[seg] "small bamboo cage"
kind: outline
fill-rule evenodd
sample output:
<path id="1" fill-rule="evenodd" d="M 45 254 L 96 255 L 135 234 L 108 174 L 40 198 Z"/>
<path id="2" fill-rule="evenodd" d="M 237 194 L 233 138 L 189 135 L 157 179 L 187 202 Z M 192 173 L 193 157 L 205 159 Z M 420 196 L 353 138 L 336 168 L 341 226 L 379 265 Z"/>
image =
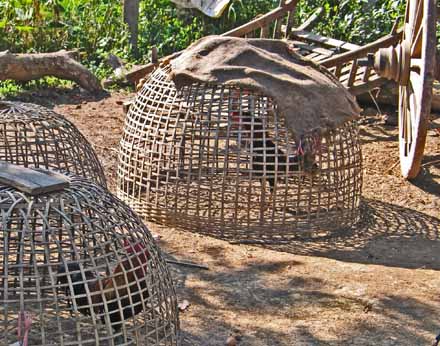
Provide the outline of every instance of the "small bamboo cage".
<path id="1" fill-rule="evenodd" d="M 352 121 L 325 133 L 315 131 L 304 136 L 299 143 L 293 139 L 272 99 L 263 95 L 230 86 L 195 84 L 177 90 L 170 78 L 170 68 L 165 66 L 155 70 L 140 90 L 127 115 L 122 139 L 120 144 L 117 193 L 120 198 L 149 220 L 168 225 L 205 233 L 222 238 L 246 241 L 271 241 L 296 236 L 301 231 L 327 231 L 350 226 L 357 220 L 362 181 L 362 159 L 357 124 Z"/>
<path id="2" fill-rule="evenodd" d="M 91 145 L 73 124 L 62 116 L 44 107 L 35 104 L 16 102 L 0 101 L 0 160 L 26 167 L 48 169 L 69 173 L 88 178 L 102 186 L 106 186 L 106 181 L 103 169 Z"/>
<path id="3" fill-rule="evenodd" d="M 0 218 L 3 238 L 0 243 L 0 275 L 1 280 L 0 297 L 0 344 L 5 345 L 22 345 L 25 340 L 31 346 L 68 345 L 140 345 L 156 345 L 171 346 L 178 345 L 178 321 L 176 295 L 166 263 L 147 228 L 127 206 L 100 187 L 81 178 L 72 178 L 70 186 L 62 190 L 33 196 L 4 185 L 0 185 Z"/>

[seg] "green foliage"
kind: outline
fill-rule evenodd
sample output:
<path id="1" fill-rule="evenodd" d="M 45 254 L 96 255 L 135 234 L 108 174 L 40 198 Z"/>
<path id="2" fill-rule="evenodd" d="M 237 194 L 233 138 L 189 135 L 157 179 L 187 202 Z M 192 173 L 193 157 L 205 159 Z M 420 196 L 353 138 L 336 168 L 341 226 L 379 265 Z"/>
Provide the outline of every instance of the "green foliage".
<path id="1" fill-rule="evenodd" d="M 333 0 L 309 0 L 299 2 L 296 14 L 296 21 L 300 22 L 306 19 L 317 7 L 323 7 L 324 11 L 315 30 L 323 35 L 362 45 L 373 41 L 390 32 L 393 24 L 396 19 L 403 16 L 405 11 L 406 0 Z"/>
<path id="2" fill-rule="evenodd" d="M 27 90 L 34 90 L 51 87 L 54 88 L 63 88 L 72 87 L 73 82 L 59 79 L 55 77 L 48 76 L 38 80 L 34 80 L 27 82 L 1 81 L 0 82 L 0 98 L 6 98 L 10 97 Z"/>
<path id="3" fill-rule="evenodd" d="M 200 38 L 207 35 L 220 34 L 249 21 L 259 14 L 264 14 L 277 6 L 280 1 L 274 0 L 233 0 L 223 16 L 217 19 L 210 18 L 195 10 L 179 10 L 172 4 L 170 0 L 145 0 L 141 2 L 140 29 L 140 47 L 147 47 L 156 46 L 159 51 L 159 55 L 166 55 L 185 48 L 191 43 Z"/>
<path id="4" fill-rule="evenodd" d="M 0 98 L 7 97 L 11 95 L 17 94 L 19 92 L 23 90 L 19 84 L 12 81 L 5 81 L 1 82 L 0 80 Z"/>
<path id="5" fill-rule="evenodd" d="M 232 0 L 224 15 L 218 19 L 208 18 L 197 10 L 178 10 L 170 0 L 141 0 L 139 35 L 140 58 L 135 59 L 130 51 L 128 30 L 122 19 L 122 0 L 0 0 L 0 51 L 8 49 L 13 52 L 38 52 L 55 51 L 61 49 L 76 49 L 80 51 L 82 60 L 101 78 L 109 73 L 104 60 L 110 52 L 131 63 L 143 63 L 149 60 L 152 46 L 156 46 L 161 56 L 182 49 L 200 37 L 211 34 L 219 34 L 250 21 L 258 15 L 266 13 L 278 5 L 279 0 Z M 325 10 L 316 28 L 318 32 L 333 37 L 360 44 L 368 43 L 390 31 L 395 18 L 404 12 L 405 0 L 304 0 L 299 3 L 295 18 L 297 23 L 302 23 L 317 7 L 322 6 Z"/>
<path id="6" fill-rule="evenodd" d="M 117 0 L 9 0 L 0 2 L 0 50 L 8 49 L 13 52 L 44 52 L 62 49 L 79 49 L 85 62 L 99 71 L 103 59 L 109 52 L 128 57 L 128 48 L 127 31 L 122 21 L 121 2 Z"/>

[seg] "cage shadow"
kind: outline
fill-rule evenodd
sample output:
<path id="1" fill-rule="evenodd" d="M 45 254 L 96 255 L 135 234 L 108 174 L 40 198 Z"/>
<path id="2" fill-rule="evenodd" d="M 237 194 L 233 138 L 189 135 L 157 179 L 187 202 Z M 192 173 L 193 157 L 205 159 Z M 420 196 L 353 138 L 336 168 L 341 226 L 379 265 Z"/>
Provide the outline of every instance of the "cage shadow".
<path id="1" fill-rule="evenodd" d="M 286 252 L 299 255 L 317 256 L 358 263 L 375 264 L 405 268 L 417 268 L 440 269 L 440 219 L 412 209 L 372 199 L 362 199 L 360 206 L 360 220 L 352 227 L 335 226 L 333 231 L 300 231 L 296 232 L 291 230 L 273 229 L 266 225 L 265 229 L 228 229 L 227 227 L 217 228 L 207 224 L 205 229 L 199 229 L 193 232 L 228 241 L 233 244 L 249 244 L 261 246 L 272 250 Z"/>
<path id="2" fill-rule="evenodd" d="M 300 255 L 307 255 L 330 258 L 344 261 L 368 264 L 377 264 L 394 267 L 409 268 L 424 268 L 440 270 L 440 220 L 435 217 L 411 209 L 372 199 L 363 199 L 361 206 L 361 221 L 353 227 L 336 232 L 329 233 L 323 236 L 293 238 L 283 243 L 260 243 L 264 247 L 274 250 L 287 252 Z"/>
<path id="3" fill-rule="evenodd" d="M 388 131 L 387 130 L 387 129 L 379 125 L 373 128 L 366 126 L 361 127 L 359 132 L 361 136 L 363 144 L 383 142 L 394 142 L 398 140 L 398 136 Z M 394 129 L 392 128 L 390 127 L 390 129 Z"/>
<path id="4" fill-rule="evenodd" d="M 235 329 L 240 330 L 242 337 L 241 346 L 274 346 L 295 345 L 299 346 L 342 345 L 428 345 L 433 341 L 440 323 L 438 313 L 438 301 L 427 301 L 404 295 L 382 295 L 375 300 L 369 312 L 365 312 L 365 307 L 369 302 L 367 298 L 341 293 L 337 290 L 339 286 L 317 276 L 305 277 L 293 270 L 288 272 L 283 271 L 286 261 L 275 260 L 265 263 L 253 263 L 246 266 L 225 271 L 215 268 L 211 271 L 196 271 L 186 268 L 179 268 L 179 275 L 186 278 L 178 289 L 179 293 L 197 307 L 197 315 L 193 315 L 187 320 L 183 313 L 183 339 L 182 346 L 215 346 L 224 344 L 229 332 Z M 282 328 L 267 321 L 280 318 L 291 318 L 291 325 L 287 328 Z M 242 316 L 244 321 L 231 322 L 230 312 Z M 254 323 L 245 322 L 250 316 L 258 316 Z M 189 276 L 197 282 L 187 283 L 186 280 Z M 321 328 L 325 325 L 330 327 L 329 333 Z M 302 266 L 301 262 L 291 262 L 295 266 Z M 323 310 L 332 313 L 320 315 Z M 284 275 L 277 275 L 280 269 Z M 338 322 L 333 319 L 337 314 Z"/>
<path id="5" fill-rule="evenodd" d="M 440 197 L 440 155 L 425 155 L 423 161 L 423 165 L 421 171 L 416 179 L 412 181 L 413 184 L 424 191 L 430 194 Z"/>

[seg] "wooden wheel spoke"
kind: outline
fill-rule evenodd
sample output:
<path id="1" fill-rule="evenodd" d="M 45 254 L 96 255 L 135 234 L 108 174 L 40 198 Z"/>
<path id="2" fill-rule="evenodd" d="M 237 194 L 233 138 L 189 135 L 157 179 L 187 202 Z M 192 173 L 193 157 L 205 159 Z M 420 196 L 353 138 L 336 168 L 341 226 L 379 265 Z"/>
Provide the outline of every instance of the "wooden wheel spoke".
<path id="1" fill-rule="evenodd" d="M 421 72 L 421 71 L 423 64 L 423 60 L 418 58 L 411 58 L 410 66 L 410 70 L 413 72 L 417 72 L 419 75 Z"/>
<path id="2" fill-rule="evenodd" d="M 416 14 L 413 27 L 415 28 L 422 27 L 423 16 L 423 12 L 424 4 L 423 0 L 419 0 L 418 2 L 417 0 L 417 7 Z M 413 40 L 414 38 L 416 36 L 413 36 Z"/>
<path id="3" fill-rule="evenodd" d="M 416 105 L 415 96 L 411 89 L 410 85 L 402 87 L 401 91 L 400 120 L 401 128 L 401 132 L 400 136 L 402 141 L 404 145 L 404 156 L 408 156 L 411 150 L 413 143 L 413 134 L 414 126 L 413 109 Z"/>
<path id="4" fill-rule="evenodd" d="M 406 1 L 405 16 L 404 23 L 408 23 L 410 19 L 409 17 L 410 15 L 410 5 L 411 1 L 407 0 L 409 1 Z"/>
<path id="5" fill-rule="evenodd" d="M 413 143 L 414 135 L 416 135 L 417 129 L 418 107 L 417 100 L 417 95 L 413 92 L 409 91 L 409 104 L 408 102 L 409 109 L 409 125 L 408 123 L 409 131 L 409 141 L 411 144 Z M 410 86 L 407 87 L 410 88 Z"/>
<path id="6" fill-rule="evenodd" d="M 423 37 L 423 27 L 421 24 L 416 31 L 416 35 L 415 35 L 411 44 L 411 57 L 419 57 L 421 56 Z"/>
<path id="7" fill-rule="evenodd" d="M 410 74 L 410 81 L 409 85 L 410 85 L 412 89 L 412 93 L 413 93 L 418 97 L 416 98 L 421 98 L 421 96 L 423 92 L 423 81 L 422 77 L 419 73 L 415 71 L 411 71 Z"/>
<path id="8" fill-rule="evenodd" d="M 413 36 L 414 34 L 416 20 L 415 22 L 418 4 L 419 1 L 414 1 L 408 0 L 409 6 L 407 6 L 407 12 L 405 24 L 404 28 L 405 40 L 412 41 Z"/>
<path id="9" fill-rule="evenodd" d="M 401 86 L 400 91 L 400 105 L 399 109 L 400 125 L 400 138 L 406 142 L 406 119 L 407 113 L 406 92 L 406 88 Z"/>
<path id="10" fill-rule="evenodd" d="M 419 0 L 415 1 L 407 0 L 412 3 L 412 10 L 409 17 L 410 17 L 408 24 L 410 25 L 411 29 L 411 36 L 408 37 L 412 40 L 413 42 L 417 34 L 418 28 L 422 27 L 423 13 L 423 0 Z"/>

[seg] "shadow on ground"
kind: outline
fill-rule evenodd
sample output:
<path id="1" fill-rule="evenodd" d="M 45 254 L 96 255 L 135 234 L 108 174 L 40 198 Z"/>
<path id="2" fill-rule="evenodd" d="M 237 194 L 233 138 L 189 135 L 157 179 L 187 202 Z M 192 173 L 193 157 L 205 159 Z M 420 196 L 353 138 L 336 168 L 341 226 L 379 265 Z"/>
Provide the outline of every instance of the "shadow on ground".
<path id="1" fill-rule="evenodd" d="M 183 314 L 183 346 L 211 346 L 224 345 L 227 337 L 231 331 L 238 329 L 243 336 L 240 346 L 331 346 L 348 345 L 367 346 L 371 345 L 398 346 L 431 345 L 440 328 L 439 301 L 426 292 L 436 292 L 435 283 L 423 282 L 419 276 L 417 283 L 426 293 L 418 296 L 386 290 L 371 301 L 370 296 L 356 293 L 358 285 L 362 287 L 374 286 L 375 278 L 366 279 L 370 274 L 353 270 L 354 280 L 339 282 L 324 273 L 330 269 L 328 262 L 323 269 L 324 278 L 320 277 L 321 269 L 316 272 L 304 271 L 304 263 L 286 258 L 287 254 L 273 255 L 271 260 L 260 261 L 256 256 L 255 262 L 245 264 L 238 268 L 230 265 L 229 254 L 222 246 L 211 245 L 201 250 L 205 259 L 212 264 L 209 271 L 173 266 L 173 274 L 179 295 L 193 304 L 192 311 Z M 276 244 L 256 244 L 268 249 L 296 254 L 334 259 L 344 262 L 367 264 L 379 264 L 392 267 L 440 269 L 440 220 L 414 210 L 370 199 L 364 199 L 361 206 L 362 218 L 358 225 L 349 230 L 314 238 L 299 238 Z M 393 283 L 394 277 L 383 277 L 384 282 Z M 411 276 L 406 280 L 401 283 L 411 285 Z M 365 283 L 361 278 L 367 274 Z M 241 251 L 238 245 L 235 251 Z"/>
<path id="2" fill-rule="evenodd" d="M 275 260 L 271 263 L 251 264 L 239 269 L 222 271 L 215 268 L 209 272 L 184 268 L 173 268 L 173 276 L 177 279 L 178 293 L 194 305 L 189 309 L 197 309 L 196 313 L 187 312 L 182 315 L 183 323 L 183 346 L 213 346 L 224 345 L 227 337 L 232 330 L 239 330 L 242 337 L 241 346 L 317 346 L 362 345 L 401 346 L 428 345 L 432 343 L 440 325 L 440 318 L 438 314 L 438 302 L 427 303 L 413 297 L 396 295 L 385 295 L 374 301 L 372 306 L 366 298 L 340 294 L 335 284 L 314 276 L 303 277 L 295 271 L 302 262 L 282 261 Z M 186 283 L 190 276 L 191 284 Z"/>
<path id="3" fill-rule="evenodd" d="M 424 155 L 423 165 L 418 177 L 411 182 L 424 191 L 435 196 L 440 197 L 440 184 L 438 183 L 440 180 L 440 155 Z"/>
<path id="4" fill-rule="evenodd" d="M 363 199 L 360 206 L 361 218 L 359 222 L 352 227 L 336 231 L 316 233 L 297 233 L 293 235 L 291 231 L 275 230 L 271 229 L 262 236 L 261 230 L 254 232 L 247 230 L 224 233 L 206 229 L 203 234 L 238 244 L 249 244 L 261 246 L 269 249 L 299 255 L 316 256 L 357 263 L 374 264 L 404 268 L 422 268 L 440 270 L 440 220 L 427 214 L 422 213 L 415 210 L 372 199 Z"/>
<path id="5" fill-rule="evenodd" d="M 111 96 L 108 92 L 104 91 L 93 94 L 79 88 L 67 88 L 50 87 L 46 88 L 33 90 L 26 90 L 7 97 L 8 101 L 16 101 L 34 103 L 45 107 L 52 108 L 58 105 L 78 105 L 87 102 L 91 102 L 100 101 Z"/>
<path id="6" fill-rule="evenodd" d="M 374 129 L 367 127 L 361 127 L 359 132 L 362 138 L 362 142 L 363 144 L 382 142 L 395 142 L 399 139 L 397 135 L 392 135 L 388 132 L 387 132 L 386 128 L 379 126 L 375 126 Z M 394 127 L 389 127 L 390 130 Z"/>
<path id="7" fill-rule="evenodd" d="M 288 242 L 275 244 L 262 244 L 263 246 L 274 250 L 287 252 L 299 255 L 307 255 L 323 257 L 352 262 L 368 264 L 379 264 L 389 266 L 407 268 L 415 268 L 440 269 L 440 220 L 436 218 L 417 211 L 388 203 L 370 199 L 364 199 L 361 204 L 361 221 L 350 229 L 332 233 L 322 237 L 292 239 Z"/>

